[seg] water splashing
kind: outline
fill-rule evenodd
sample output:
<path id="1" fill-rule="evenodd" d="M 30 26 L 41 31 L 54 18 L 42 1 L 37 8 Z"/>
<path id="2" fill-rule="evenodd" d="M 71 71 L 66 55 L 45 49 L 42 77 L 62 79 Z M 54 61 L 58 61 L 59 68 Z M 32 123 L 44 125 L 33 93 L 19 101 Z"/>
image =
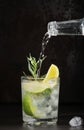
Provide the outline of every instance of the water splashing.
<path id="1" fill-rule="evenodd" d="M 47 33 L 49 32 L 45 33 L 44 37 L 43 37 L 41 51 L 40 53 L 38 65 L 37 76 L 40 77 L 40 73 L 42 64 L 42 59 L 45 59 L 45 50 L 48 43 L 51 37 L 49 33 Z"/>

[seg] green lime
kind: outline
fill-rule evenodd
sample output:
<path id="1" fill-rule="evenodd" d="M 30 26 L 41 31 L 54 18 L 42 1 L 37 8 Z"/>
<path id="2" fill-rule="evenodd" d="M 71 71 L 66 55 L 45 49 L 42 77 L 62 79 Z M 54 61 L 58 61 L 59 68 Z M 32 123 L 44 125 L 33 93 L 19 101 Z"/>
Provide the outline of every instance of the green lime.
<path id="1" fill-rule="evenodd" d="M 32 93 L 36 94 L 39 93 L 43 92 L 45 89 L 50 88 L 50 84 L 48 83 L 43 83 L 41 80 L 40 82 L 36 81 L 33 81 L 29 82 L 24 82 L 23 85 L 22 85 L 24 90 L 29 92 Z"/>
<path id="2" fill-rule="evenodd" d="M 41 118 L 45 116 L 44 113 L 43 113 L 39 110 L 35 101 L 36 100 L 33 100 L 35 95 L 34 95 L 30 93 L 26 93 L 24 96 L 23 101 L 23 106 L 24 112 L 28 115 L 32 116 L 36 118 Z"/>
<path id="3" fill-rule="evenodd" d="M 32 116 L 34 111 L 35 114 L 36 108 L 33 104 L 32 98 L 30 93 L 29 93 L 25 95 L 23 99 L 23 108 L 25 113 Z"/>

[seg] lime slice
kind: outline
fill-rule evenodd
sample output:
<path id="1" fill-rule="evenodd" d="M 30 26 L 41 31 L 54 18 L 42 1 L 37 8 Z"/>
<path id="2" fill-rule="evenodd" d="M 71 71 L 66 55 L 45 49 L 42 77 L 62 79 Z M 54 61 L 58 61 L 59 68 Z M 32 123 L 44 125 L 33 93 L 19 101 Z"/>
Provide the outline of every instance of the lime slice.
<path id="1" fill-rule="evenodd" d="M 42 81 L 45 83 L 50 80 L 53 79 L 60 77 L 59 76 L 59 70 L 57 66 L 53 64 L 52 64 L 49 69 L 44 80 Z"/>
<path id="2" fill-rule="evenodd" d="M 24 82 L 23 85 L 22 85 L 24 90 L 29 92 L 32 93 L 37 93 L 35 94 L 39 93 L 42 93 L 45 89 L 50 88 L 50 85 L 47 83 L 43 83 L 42 81 L 38 82 L 40 81 L 31 81 L 29 82 Z"/>
<path id="3" fill-rule="evenodd" d="M 45 118 L 45 114 L 43 113 L 41 113 L 43 112 L 39 110 L 37 106 L 37 103 L 35 102 L 36 98 L 34 101 L 34 97 L 35 95 L 30 93 L 26 93 L 23 99 L 23 103 L 22 101 L 24 111 L 26 114 L 36 118 Z"/>
<path id="4" fill-rule="evenodd" d="M 23 99 L 23 103 L 22 101 L 23 105 L 23 108 L 25 113 L 32 116 L 32 112 L 35 112 L 36 111 L 36 107 L 32 104 L 32 99 L 30 94 L 26 94 Z"/>

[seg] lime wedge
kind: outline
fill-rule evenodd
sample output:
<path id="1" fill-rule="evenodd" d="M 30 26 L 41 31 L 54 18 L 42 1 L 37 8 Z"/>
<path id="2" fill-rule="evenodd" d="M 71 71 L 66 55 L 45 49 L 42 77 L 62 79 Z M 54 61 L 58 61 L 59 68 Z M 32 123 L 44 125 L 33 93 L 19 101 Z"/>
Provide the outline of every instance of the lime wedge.
<path id="1" fill-rule="evenodd" d="M 36 107 L 33 105 L 31 95 L 30 94 L 26 94 L 23 99 L 23 103 L 22 101 L 23 105 L 23 108 L 25 113 L 32 116 L 34 114 L 32 113 L 36 111 Z"/>
<path id="2" fill-rule="evenodd" d="M 29 92 L 32 93 L 37 93 L 35 94 L 39 93 L 42 93 L 45 89 L 50 88 L 50 85 L 47 83 L 43 83 L 41 80 L 40 82 L 36 81 L 32 81 L 28 82 L 24 82 L 22 85 L 24 90 Z"/>
<path id="3" fill-rule="evenodd" d="M 23 103 L 22 101 L 24 111 L 26 114 L 36 118 L 44 118 L 45 116 L 44 112 L 43 114 L 42 111 L 39 110 L 37 106 L 37 104 L 34 99 L 34 97 L 35 95 L 30 93 L 26 93 L 23 99 Z"/>

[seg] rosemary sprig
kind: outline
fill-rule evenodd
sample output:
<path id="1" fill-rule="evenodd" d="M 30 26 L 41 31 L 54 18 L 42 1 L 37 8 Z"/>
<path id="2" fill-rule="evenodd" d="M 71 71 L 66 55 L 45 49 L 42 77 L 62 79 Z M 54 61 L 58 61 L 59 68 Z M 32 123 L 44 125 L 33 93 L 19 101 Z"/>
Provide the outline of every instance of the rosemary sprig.
<path id="1" fill-rule="evenodd" d="M 41 63 L 42 65 L 42 63 L 46 57 L 43 57 L 43 58 L 36 61 L 36 58 L 31 56 L 31 55 L 30 53 L 28 58 L 27 56 L 28 68 L 30 72 L 34 78 L 38 78 L 38 74 L 39 64 L 39 60 L 41 60 L 40 64 Z M 41 69 L 41 68 L 40 67 L 40 69 Z"/>

